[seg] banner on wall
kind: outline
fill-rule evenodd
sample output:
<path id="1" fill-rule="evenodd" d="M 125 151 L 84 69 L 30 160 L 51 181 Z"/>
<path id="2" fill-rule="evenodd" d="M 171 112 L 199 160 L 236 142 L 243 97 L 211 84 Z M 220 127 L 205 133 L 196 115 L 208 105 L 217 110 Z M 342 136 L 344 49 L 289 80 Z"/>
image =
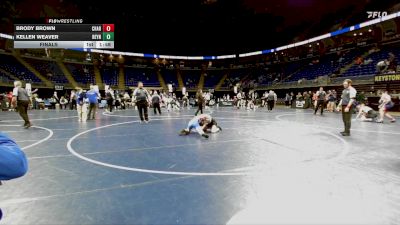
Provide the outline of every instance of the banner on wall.
<path id="1" fill-rule="evenodd" d="M 27 92 L 28 96 L 31 96 L 32 91 L 32 87 L 30 83 L 26 83 L 25 88 L 25 89 Z"/>
<path id="2" fill-rule="evenodd" d="M 54 87 L 56 91 L 60 91 L 64 90 L 64 86 L 60 85 L 55 85 L 55 87 Z"/>
<path id="3" fill-rule="evenodd" d="M 400 83 L 400 74 L 383 74 L 385 75 L 379 74 L 381 75 L 375 75 L 374 80 L 375 83 L 377 84 L 394 83 Z"/>

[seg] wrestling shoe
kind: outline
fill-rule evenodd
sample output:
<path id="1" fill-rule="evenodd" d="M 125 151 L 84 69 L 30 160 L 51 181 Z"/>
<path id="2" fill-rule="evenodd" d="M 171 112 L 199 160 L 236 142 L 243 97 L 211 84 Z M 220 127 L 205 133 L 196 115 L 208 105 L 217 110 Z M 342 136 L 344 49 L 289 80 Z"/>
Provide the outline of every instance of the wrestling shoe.
<path id="1" fill-rule="evenodd" d="M 202 134 L 203 137 L 207 139 L 210 137 L 206 134 Z"/>
<path id="2" fill-rule="evenodd" d="M 184 130 L 186 129 L 184 129 L 180 131 L 179 135 L 184 136 L 182 135 L 187 135 L 191 132 Z"/>

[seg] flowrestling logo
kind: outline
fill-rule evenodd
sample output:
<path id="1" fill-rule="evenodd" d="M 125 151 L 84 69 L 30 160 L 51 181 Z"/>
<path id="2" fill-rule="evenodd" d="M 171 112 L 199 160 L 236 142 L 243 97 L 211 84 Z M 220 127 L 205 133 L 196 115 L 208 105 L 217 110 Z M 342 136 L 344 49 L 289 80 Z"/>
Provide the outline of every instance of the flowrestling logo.
<path id="1" fill-rule="evenodd" d="M 389 14 L 385 11 L 367 11 L 368 17 L 368 18 L 372 18 L 372 19 L 376 18 L 380 18 L 388 15 Z"/>

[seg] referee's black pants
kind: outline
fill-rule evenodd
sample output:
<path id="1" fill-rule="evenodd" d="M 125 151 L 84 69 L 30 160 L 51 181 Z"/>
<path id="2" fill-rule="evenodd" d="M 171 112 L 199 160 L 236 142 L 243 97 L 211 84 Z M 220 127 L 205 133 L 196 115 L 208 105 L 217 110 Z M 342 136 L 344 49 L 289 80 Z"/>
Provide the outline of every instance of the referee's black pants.
<path id="1" fill-rule="evenodd" d="M 316 105 L 314 114 L 316 114 L 319 108 L 320 106 L 321 108 L 320 112 L 322 116 L 325 104 L 325 101 L 323 100 L 318 100 L 317 103 L 317 105 Z"/>
<path id="2" fill-rule="evenodd" d="M 28 111 L 29 103 L 29 101 L 19 100 L 18 99 L 17 105 L 17 109 L 19 113 L 19 114 L 24 121 L 25 122 L 24 125 L 26 125 L 30 124 L 30 123 L 27 111 Z"/>
<path id="3" fill-rule="evenodd" d="M 351 124 L 352 113 L 352 109 L 351 106 L 348 112 L 345 112 L 345 108 L 348 106 L 342 106 L 342 118 L 344 123 L 344 127 L 345 127 L 344 133 L 349 134 L 350 134 Z"/>
<path id="4" fill-rule="evenodd" d="M 150 120 L 148 118 L 148 104 L 146 100 L 141 100 L 143 101 L 137 101 L 137 103 L 136 103 L 139 113 L 139 114 L 141 121 L 147 120 L 146 121 Z"/>
<path id="5" fill-rule="evenodd" d="M 158 111 L 161 116 L 161 112 L 160 103 L 153 103 L 154 113 L 156 116 L 157 112 Z"/>
<path id="6" fill-rule="evenodd" d="M 273 110 L 274 106 L 274 100 L 268 100 L 267 102 L 268 106 L 268 110 L 271 111 Z"/>
<path id="7" fill-rule="evenodd" d="M 203 103 L 198 103 L 198 109 L 195 114 L 197 117 L 197 115 L 200 111 L 202 115 L 203 113 Z"/>

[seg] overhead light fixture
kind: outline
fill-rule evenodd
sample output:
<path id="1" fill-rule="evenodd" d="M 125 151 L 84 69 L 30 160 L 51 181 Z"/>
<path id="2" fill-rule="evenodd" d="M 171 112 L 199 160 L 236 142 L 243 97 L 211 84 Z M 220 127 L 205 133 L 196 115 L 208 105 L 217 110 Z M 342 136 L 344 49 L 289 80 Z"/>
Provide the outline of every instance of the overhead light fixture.
<path id="1" fill-rule="evenodd" d="M 361 33 L 360 31 L 359 35 L 363 35 L 362 31 Z"/>
<path id="2" fill-rule="evenodd" d="M 368 32 L 372 32 L 372 29 L 369 29 Z"/>
<path id="3" fill-rule="evenodd" d="M 354 32 L 354 36 L 357 36 L 356 32 L 355 34 Z"/>
<path id="4" fill-rule="evenodd" d="M 319 45 L 319 43 L 316 44 Z"/>

